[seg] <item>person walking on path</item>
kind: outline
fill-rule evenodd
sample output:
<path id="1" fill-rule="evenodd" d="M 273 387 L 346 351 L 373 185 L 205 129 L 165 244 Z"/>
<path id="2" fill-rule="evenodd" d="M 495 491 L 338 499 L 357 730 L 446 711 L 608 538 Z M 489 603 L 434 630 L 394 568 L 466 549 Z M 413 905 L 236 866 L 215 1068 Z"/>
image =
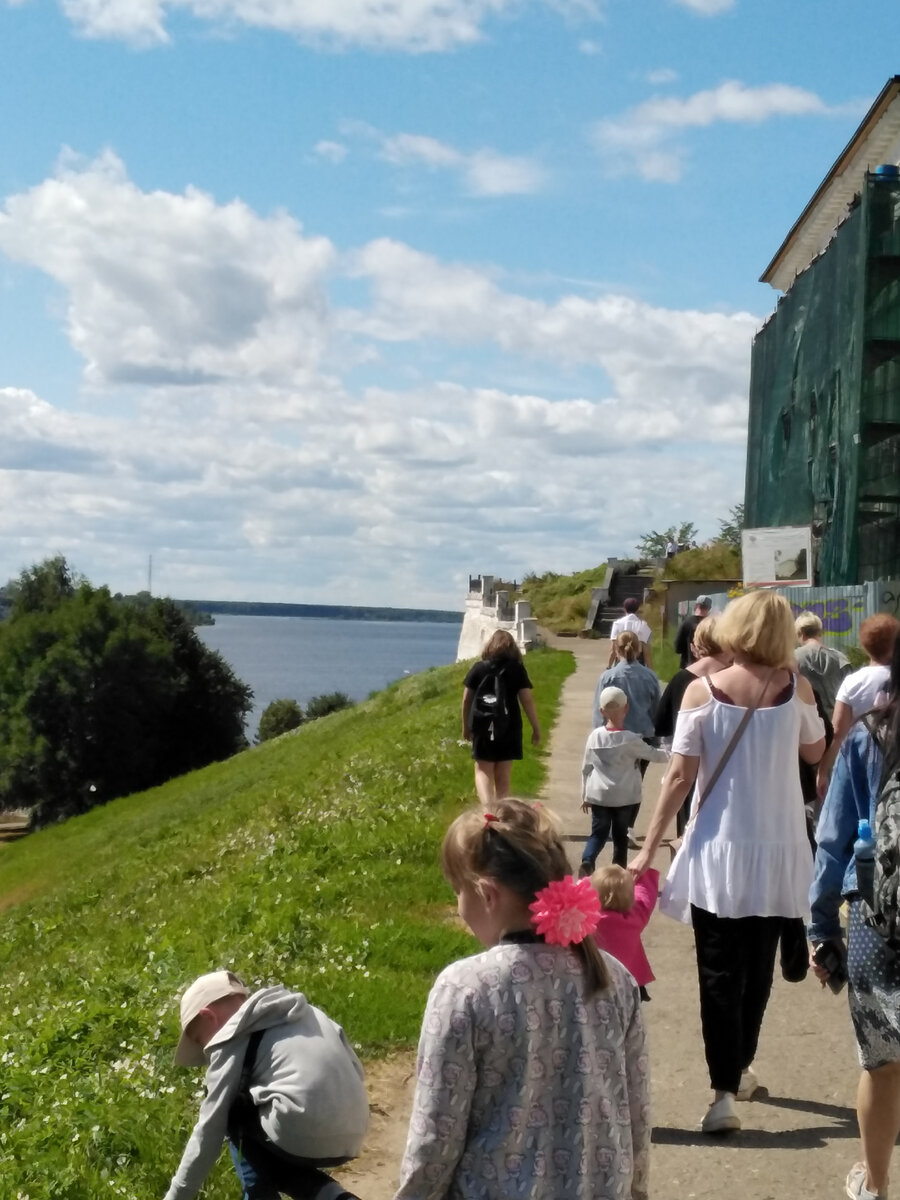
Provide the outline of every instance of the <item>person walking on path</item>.
<path id="1" fill-rule="evenodd" d="M 693 614 L 686 617 L 680 624 L 674 640 L 674 649 L 680 658 L 680 667 L 683 669 L 689 666 L 691 661 L 691 645 L 694 633 L 701 620 L 710 615 L 712 604 L 711 598 L 707 595 L 700 595 L 695 601 Z"/>
<path id="2" fill-rule="evenodd" d="M 654 737 L 654 720 L 661 690 L 659 680 L 653 671 L 639 662 L 640 642 L 635 633 L 626 630 L 617 637 L 613 647 L 616 661 L 615 665 L 603 671 L 598 681 L 593 706 L 593 727 L 605 724 L 598 699 L 605 687 L 618 687 L 625 693 L 628 703 L 628 711 L 625 718 L 625 729 L 647 737 Z"/>
<path id="3" fill-rule="evenodd" d="M 623 603 L 624 615 L 613 622 L 610 631 L 611 644 L 608 662 L 608 666 L 613 666 L 616 658 L 615 643 L 619 633 L 629 631 L 635 634 L 641 644 L 641 650 L 637 660 L 652 670 L 652 651 L 651 647 L 652 631 L 648 623 L 639 616 L 640 603 L 635 597 L 627 597 Z"/>
<path id="4" fill-rule="evenodd" d="M 794 654 L 800 674 L 809 680 L 822 712 L 831 721 L 839 688 L 844 678 L 853 670 L 846 655 L 822 642 L 824 628 L 821 619 L 813 612 L 805 611 L 795 619 L 795 628 L 799 644 Z"/>
<path id="5" fill-rule="evenodd" d="M 635 980 L 617 960 L 600 952 L 590 935 L 597 927 L 600 906 L 588 880 L 573 881 L 555 825 L 545 807 L 505 799 L 490 813 L 470 811 L 455 819 L 445 836 L 441 856 L 443 873 L 457 894 L 459 915 L 486 949 L 444 968 L 429 994 L 419 1046 L 416 1089 L 396 1200 L 482 1200 L 517 1197 L 539 1200 L 647 1199 L 650 1139 L 648 1061 L 641 1002 Z"/>
<path id="6" fill-rule="evenodd" d="M 861 1069 L 856 1107 L 864 1160 L 852 1168 L 846 1182 L 847 1195 L 856 1200 L 885 1200 L 889 1165 L 900 1130 L 900 959 L 877 930 L 866 925 L 853 851 L 859 821 L 866 820 L 876 829 L 876 807 L 883 784 L 900 769 L 900 640 L 894 648 L 888 687 L 890 702 L 867 723 L 857 722 L 844 741 L 830 782 L 818 828 L 815 874 L 810 893 L 811 916 L 808 931 L 814 949 L 812 968 L 823 984 L 845 963 L 849 985 L 849 1005 Z M 847 950 L 844 954 L 840 909 L 843 900 L 849 901 Z M 829 959 L 822 952 L 831 949 Z"/>
<path id="7" fill-rule="evenodd" d="M 619 960 L 631 972 L 639 986 L 641 997 L 644 1002 L 651 1000 L 646 987 L 655 978 L 641 940 L 641 935 L 649 921 L 657 902 L 659 890 L 659 872 L 650 867 L 638 881 L 624 868 L 613 865 L 600 868 L 591 876 L 591 883 L 598 895 L 601 906 L 600 922 L 595 937 L 598 945 Z"/>
<path id="8" fill-rule="evenodd" d="M 531 745 L 540 744 L 540 729 L 530 681 L 515 639 L 506 630 L 498 630 L 491 636 L 484 649 L 481 660 L 471 667 L 465 678 L 462 705 L 463 738 L 472 742 L 472 756 L 475 762 L 475 787 L 482 805 L 486 808 L 510 794 L 512 762 L 523 757 L 522 739 L 523 729 L 520 706 L 525 712 L 532 730 Z M 491 703 L 492 712 L 479 713 L 482 701 Z"/>
<path id="9" fill-rule="evenodd" d="M 818 799 L 824 800 L 831 772 L 842 742 L 856 719 L 886 702 L 886 689 L 890 674 L 889 665 L 900 628 L 900 622 L 890 614 L 880 613 L 868 618 L 860 625 L 860 644 L 869 657 L 869 664 L 844 677 L 838 689 L 832 717 L 833 737 L 819 765 L 817 776 Z"/>
<path id="10" fill-rule="evenodd" d="M 687 687 L 697 679 L 713 675 L 731 665 L 732 655 L 724 650 L 715 637 L 716 617 L 708 616 L 701 621 L 694 632 L 691 648 L 692 665 L 675 672 L 663 691 L 655 717 L 655 735 L 667 749 L 671 748 L 677 717 Z M 681 838 L 687 823 L 692 789 L 676 814 L 676 837 Z"/>
<path id="11" fill-rule="evenodd" d="M 599 704 L 605 723 L 592 731 L 587 740 L 582 767 L 582 810 L 591 814 L 591 833 L 584 847 L 579 873 L 583 876 L 592 874 L 598 857 L 611 835 L 613 843 L 613 863 L 624 868 L 627 859 L 628 839 L 641 798 L 642 779 L 638 763 L 650 761 L 666 762 L 667 752 L 649 746 L 638 734 L 625 730 L 623 722 L 627 719 L 628 702 L 624 691 L 617 687 L 607 687 L 600 693 Z"/>
<path id="12" fill-rule="evenodd" d="M 724 1133 L 742 1127 L 734 1100 L 750 1098 L 758 1085 L 752 1066 L 774 974 L 775 960 L 784 920 L 806 916 L 812 865 L 797 767 L 797 754 L 816 762 L 824 748 L 824 731 L 809 683 L 790 669 L 794 647 L 793 615 L 786 600 L 772 591 L 756 591 L 732 602 L 717 623 L 717 639 L 734 657 L 733 666 L 688 686 L 677 721 L 670 765 L 642 850 L 629 866 L 638 879 L 651 865 L 664 833 L 696 778 L 698 785 L 690 824 L 668 874 L 660 909 L 693 925 L 700 987 L 701 1025 L 713 1100 L 700 1126 L 705 1133 Z"/>

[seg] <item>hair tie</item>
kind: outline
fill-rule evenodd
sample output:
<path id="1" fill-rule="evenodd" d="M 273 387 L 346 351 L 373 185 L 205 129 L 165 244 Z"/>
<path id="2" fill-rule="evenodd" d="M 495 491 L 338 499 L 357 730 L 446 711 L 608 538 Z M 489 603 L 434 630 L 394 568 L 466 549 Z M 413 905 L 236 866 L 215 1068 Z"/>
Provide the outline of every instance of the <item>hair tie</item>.
<path id="1" fill-rule="evenodd" d="M 565 946 L 582 942 L 584 938 L 595 931 L 600 921 L 601 908 L 598 896 L 588 878 L 575 879 L 569 875 L 560 880 L 554 880 L 536 894 L 535 901 L 529 906 L 536 931 L 547 943 Z"/>
<path id="2" fill-rule="evenodd" d="M 493 822 L 498 822 L 498 817 L 494 814 L 487 811 L 484 815 L 484 820 L 486 826 Z"/>

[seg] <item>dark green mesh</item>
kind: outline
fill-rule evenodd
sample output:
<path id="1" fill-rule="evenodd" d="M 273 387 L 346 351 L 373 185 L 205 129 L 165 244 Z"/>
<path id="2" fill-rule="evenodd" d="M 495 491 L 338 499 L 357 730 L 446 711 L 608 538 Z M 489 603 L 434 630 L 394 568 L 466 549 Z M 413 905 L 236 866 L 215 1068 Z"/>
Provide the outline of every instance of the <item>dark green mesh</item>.
<path id="1" fill-rule="evenodd" d="M 749 527 L 812 524 L 819 539 L 817 583 L 826 586 L 900 577 L 900 219 L 900 181 L 867 177 L 861 196 L 825 252 L 798 277 L 754 342 L 752 360 L 745 516 Z"/>

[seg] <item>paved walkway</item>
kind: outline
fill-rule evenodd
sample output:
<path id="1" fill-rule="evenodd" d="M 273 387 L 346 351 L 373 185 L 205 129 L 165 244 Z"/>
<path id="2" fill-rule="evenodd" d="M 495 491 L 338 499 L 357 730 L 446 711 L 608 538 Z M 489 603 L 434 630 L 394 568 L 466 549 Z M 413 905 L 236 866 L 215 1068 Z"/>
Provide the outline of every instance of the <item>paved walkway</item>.
<path id="1" fill-rule="evenodd" d="M 859 1155 L 854 1103 L 858 1071 L 845 993 L 835 997 L 810 976 L 803 984 L 788 984 L 777 976 L 762 1035 L 756 1070 L 765 1089 L 755 1101 L 740 1105 L 743 1132 L 721 1141 L 699 1135 L 697 1126 L 710 1098 L 700 1033 L 696 972 L 691 931 L 656 913 L 643 939 L 656 977 L 646 1009 L 652 1055 L 654 1142 L 651 1171 L 653 1197 L 665 1199 L 787 1200 L 794 1197 L 843 1197 L 846 1172 Z M 585 740 L 591 726 L 591 704 L 599 672 L 607 666 L 608 641 L 549 637 L 549 644 L 576 654 L 577 670 L 565 683 L 559 717 L 550 737 L 550 761 L 544 800 L 560 814 L 575 866 L 590 822 L 580 809 L 580 770 Z M 644 786 L 644 803 L 636 826 L 639 833 L 647 828 L 664 768 L 650 763 Z M 662 849 L 655 863 L 664 874 L 670 856 Z M 610 848 L 606 848 L 600 861 L 610 861 Z"/>
<path id="2" fill-rule="evenodd" d="M 702 1136 L 697 1127 L 710 1099 L 700 1032 L 695 960 L 690 930 L 656 913 L 643 939 L 656 976 L 646 1014 L 650 1038 L 654 1134 L 651 1164 L 651 1194 L 654 1200 L 815 1200 L 843 1197 L 846 1172 L 859 1155 L 854 1103 L 858 1071 L 845 994 L 835 997 L 809 977 L 803 984 L 788 984 L 777 977 L 763 1029 L 756 1070 L 764 1087 L 753 1102 L 740 1105 L 744 1130 L 722 1141 Z M 561 815 L 573 865 L 577 866 L 590 821 L 580 810 L 580 772 L 584 743 L 591 726 L 591 704 L 598 675 L 606 664 L 609 642 L 550 637 L 550 644 L 576 654 L 577 670 L 566 682 L 557 723 L 549 734 L 550 762 L 544 799 Z M 367 1077 L 374 1120 L 363 1156 L 341 1173 L 348 1186 L 367 1200 L 392 1200 L 405 1141 L 414 1084 L 414 1055 L 406 1052 L 386 1062 L 371 1064 Z M 650 763 L 644 786 L 644 803 L 636 826 L 639 833 L 646 829 L 658 791 L 663 767 Z M 669 853 L 662 849 L 656 865 L 665 872 Z M 610 861 L 607 847 L 601 861 Z"/>

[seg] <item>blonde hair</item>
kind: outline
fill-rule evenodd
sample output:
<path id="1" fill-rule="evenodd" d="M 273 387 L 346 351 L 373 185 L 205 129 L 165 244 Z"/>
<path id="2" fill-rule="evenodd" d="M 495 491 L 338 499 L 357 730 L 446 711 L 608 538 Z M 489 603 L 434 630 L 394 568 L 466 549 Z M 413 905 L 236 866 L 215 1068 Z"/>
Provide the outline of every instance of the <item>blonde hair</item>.
<path id="1" fill-rule="evenodd" d="M 718 640 L 716 629 L 717 630 L 718 619 L 714 616 L 709 616 L 699 622 L 694 632 L 692 640 L 696 658 L 702 658 L 722 653 L 722 647 Z"/>
<path id="2" fill-rule="evenodd" d="M 615 649 L 618 657 L 623 658 L 628 662 L 632 662 L 637 659 L 641 651 L 641 643 L 637 636 L 632 632 L 627 630 L 618 634 L 615 640 Z"/>
<path id="3" fill-rule="evenodd" d="M 441 848 L 441 865 L 444 876 L 458 894 L 466 888 L 477 888 L 480 879 L 490 878 L 530 903 L 550 881 L 561 879 L 570 874 L 568 860 L 553 816 L 544 806 L 513 799 L 496 801 L 490 821 L 481 809 L 467 811 L 456 818 L 447 831 Z M 586 992 L 589 996 L 609 985 L 609 971 L 591 937 L 574 946 L 584 968 Z"/>
<path id="4" fill-rule="evenodd" d="M 795 631 L 798 636 L 803 636 L 811 638 L 818 638 L 823 632 L 823 624 L 820 618 L 814 613 L 810 611 L 804 611 L 798 615 L 795 621 Z"/>
<path id="5" fill-rule="evenodd" d="M 716 635 L 723 649 L 745 657 L 752 662 L 773 667 L 787 667 L 793 659 L 795 640 L 794 618 L 790 605 L 784 597 L 772 591 L 759 590 L 744 595 L 731 601 L 717 622 Z"/>
<path id="6" fill-rule="evenodd" d="M 596 870 L 591 878 L 592 885 L 597 893 L 603 909 L 623 913 L 630 911 L 634 904 L 634 879 L 629 871 L 617 865 L 607 865 Z"/>

